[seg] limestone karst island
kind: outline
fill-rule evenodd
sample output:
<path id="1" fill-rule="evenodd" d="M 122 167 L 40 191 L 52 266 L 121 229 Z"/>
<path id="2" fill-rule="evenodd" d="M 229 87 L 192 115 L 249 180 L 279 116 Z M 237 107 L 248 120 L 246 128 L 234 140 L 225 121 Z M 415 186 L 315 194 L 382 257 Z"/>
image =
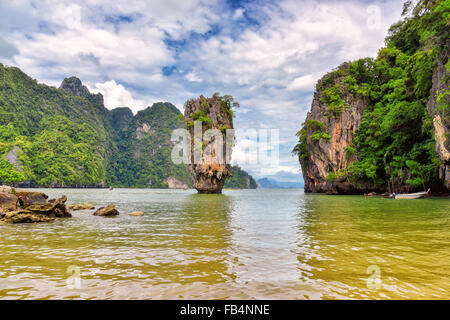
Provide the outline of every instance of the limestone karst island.
<path id="1" fill-rule="evenodd" d="M 373 0 L 363 1 L 249 0 L 59 1 L 0 1 L 0 300 L 171 300 L 163 311 L 168 319 L 248 317 L 290 318 L 281 312 L 298 312 L 300 304 L 283 304 L 282 300 L 450 300 L 450 116 L 450 0 Z M 146 308 L 157 311 L 163 305 L 150 303 Z M 235 300 L 228 303 L 203 300 Z"/>

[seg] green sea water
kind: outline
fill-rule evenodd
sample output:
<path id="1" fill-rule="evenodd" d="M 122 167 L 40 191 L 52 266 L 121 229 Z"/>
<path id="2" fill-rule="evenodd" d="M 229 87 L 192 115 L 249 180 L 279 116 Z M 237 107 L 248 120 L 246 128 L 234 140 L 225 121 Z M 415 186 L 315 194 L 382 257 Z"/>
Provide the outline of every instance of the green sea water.
<path id="1" fill-rule="evenodd" d="M 44 189 L 50 197 L 68 196 L 68 204 L 89 201 L 97 207 L 115 203 L 121 214 L 113 218 L 92 216 L 92 211 L 75 211 L 72 219 L 60 219 L 50 223 L 0 226 L 0 299 L 393 299 L 450 299 L 450 198 L 436 198 L 409 200 L 393 200 L 376 197 L 309 195 L 300 189 L 282 190 L 225 190 L 223 195 L 197 195 L 191 190 L 117 189 L 112 191 L 101 189 Z M 132 211 L 144 211 L 144 217 L 131 217 L 126 214 Z"/>

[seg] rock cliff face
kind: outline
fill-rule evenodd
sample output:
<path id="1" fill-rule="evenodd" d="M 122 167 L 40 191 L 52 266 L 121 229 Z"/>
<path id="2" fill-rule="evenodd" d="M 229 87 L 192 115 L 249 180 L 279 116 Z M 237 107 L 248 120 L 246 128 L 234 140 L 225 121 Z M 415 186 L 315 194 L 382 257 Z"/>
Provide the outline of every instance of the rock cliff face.
<path id="1" fill-rule="evenodd" d="M 102 94 L 98 93 L 99 94 L 94 94 L 90 93 L 87 87 L 83 85 L 80 79 L 76 77 L 71 77 L 69 78 L 65 78 L 61 84 L 59 89 L 63 89 L 67 92 L 73 95 L 83 98 L 85 98 L 96 104 L 103 106 L 104 101 L 103 98 Z"/>
<path id="2" fill-rule="evenodd" d="M 227 150 L 227 141 L 225 134 L 227 129 L 233 129 L 233 114 L 231 108 L 232 98 L 229 96 L 220 97 L 215 95 L 211 98 L 206 98 L 203 96 L 197 99 L 188 100 L 185 105 L 184 119 L 186 124 L 186 127 L 190 132 L 192 139 L 191 151 L 192 161 L 188 166 L 195 187 L 199 193 L 221 193 L 227 177 L 230 177 L 230 165 L 226 158 Z M 195 141 L 194 135 L 195 123 L 202 123 L 202 136 L 209 129 L 216 129 L 219 134 L 218 136 L 214 136 L 208 141 Z M 222 150 L 220 150 L 219 137 L 222 137 Z M 196 162 L 196 153 L 201 155 L 197 164 Z M 231 146 L 229 146 L 229 151 L 228 155 L 231 159 Z"/>
<path id="3" fill-rule="evenodd" d="M 0 89 L 0 183 L 22 187 L 101 187 L 113 185 L 119 187 L 142 187 L 165 188 L 169 186 L 163 180 L 171 176 L 191 186 L 191 179 L 187 166 L 177 166 L 171 163 L 170 152 L 173 146 L 170 140 L 172 131 L 184 125 L 178 118 L 182 113 L 170 103 L 156 103 L 152 106 L 133 115 L 132 110 L 124 107 L 110 110 L 104 107 L 102 94 L 92 94 L 81 80 L 75 77 L 65 78 L 58 89 L 37 83 L 17 68 L 4 66 L 0 63 Z"/>
<path id="4" fill-rule="evenodd" d="M 171 160 L 171 153 L 173 146 L 171 135 L 173 130 L 183 127 L 183 122 L 178 118 L 183 115 L 172 103 L 155 103 L 154 105 L 138 112 L 134 117 L 130 109 L 122 108 L 113 113 L 113 126 L 116 130 L 115 138 L 118 149 L 113 166 L 121 173 L 113 175 L 113 185 L 126 187 L 157 188 L 175 188 L 180 187 L 170 177 L 187 187 L 192 186 L 189 172 L 187 166 L 183 164 L 174 164 Z"/>
<path id="5" fill-rule="evenodd" d="M 329 111 L 326 103 L 322 102 L 323 94 L 323 90 L 317 90 L 314 95 L 311 110 L 307 115 L 304 128 L 305 139 L 308 152 L 300 160 L 305 184 L 304 188 L 306 192 L 343 193 L 356 193 L 355 188 L 344 178 L 339 178 L 334 181 L 328 181 L 327 178 L 330 174 L 335 174 L 349 167 L 356 158 L 356 155 L 349 156 L 347 149 L 352 144 L 356 129 L 360 126 L 364 110 L 367 106 L 367 101 L 360 98 L 353 99 L 348 95 L 344 95 L 343 100 L 347 107 L 342 110 L 337 116 Z M 320 88 L 324 79 L 329 78 L 329 75 L 325 75 L 318 83 L 316 87 Z M 337 77 L 332 79 L 333 82 L 330 86 L 340 82 L 341 78 Z M 340 67 L 344 69 L 348 66 L 344 64 Z"/>
<path id="6" fill-rule="evenodd" d="M 450 46 L 450 41 L 447 41 L 447 50 L 442 50 L 438 59 L 438 63 L 433 75 L 430 99 L 428 105 L 428 111 L 433 121 L 434 134 L 436 142 L 436 150 L 439 155 L 441 162 L 441 166 L 439 174 L 441 179 L 445 181 L 446 187 L 450 192 L 450 112 L 449 108 L 450 102 L 450 96 L 448 93 L 450 74 L 445 65 L 448 63 L 448 49 Z"/>

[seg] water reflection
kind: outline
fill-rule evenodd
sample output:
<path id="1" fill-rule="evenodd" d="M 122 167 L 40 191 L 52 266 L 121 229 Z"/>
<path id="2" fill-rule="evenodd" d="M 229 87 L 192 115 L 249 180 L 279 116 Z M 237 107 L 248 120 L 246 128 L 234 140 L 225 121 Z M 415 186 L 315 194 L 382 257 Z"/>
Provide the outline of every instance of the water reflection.
<path id="1" fill-rule="evenodd" d="M 381 198 L 347 197 L 330 197 L 322 195 L 305 195 L 299 206 L 299 215 L 301 222 L 298 227 L 301 232 L 305 232 L 309 240 L 300 245 L 298 255 L 299 267 L 315 286 L 326 289 L 324 298 L 422 298 L 426 297 L 447 298 L 450 291 L 450 282 L 442 275 L 449 271 L 450 257 L 448 249 L 450 244 L 450 235 L 449 202 L 445 199 L 427 199 L 415 201 L 395 201 Z M 376 266 L 380 271 L 381 285 L 379 289 L 370 288 L 366 283 L 371 274 L 367 271 L 370 266 Z"/>
<path id="2" fill-rule="evenodd" d="M 175 221 L 180 232 L 178 237 L 180 241 L 176 246 L 185 257 L 183 264 L 172 265 L 179 271 L 179 279 L 176 281 L 185 282 L 194 282 L 198 281 L 206 283 L 226 282 L 234 277 L 228 272 L 229 248 L 232 235 L 232 231 L 229 225 L 234 202 L 232 197 L 224 195 L 195 194 L 187 196 L 183 204 L 183 208 Z"/>

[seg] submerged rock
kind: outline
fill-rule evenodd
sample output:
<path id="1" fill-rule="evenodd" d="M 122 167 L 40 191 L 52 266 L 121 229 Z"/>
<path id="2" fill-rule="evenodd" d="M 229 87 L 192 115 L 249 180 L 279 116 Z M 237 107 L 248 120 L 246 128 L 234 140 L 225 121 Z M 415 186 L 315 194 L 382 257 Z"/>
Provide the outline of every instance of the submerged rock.
<path id="1" fill-rule="evenodd" d="M 136 212 L 131 212 L 127 215 L 132 216 L 143 216 L 144 214 L 144 212 L 140 211 L 134 211 Z"/>
<path id="2" fill-rule="evenodd" d="M 227 129 L 233 129 L 233 115 L 232 106 L 238 106 L 231 96 L 225 96 L 221 97 L 216 94 L 211 98 L 206 98 L 202 95 L 197 99 L 188 100 L 185 105 L 184 121 L 192 137 L 191 148 L 191 161 L 188 166 L 195 187 L 199 193 L 221 193 L 227 177 L 231 176 L 230 167 L 231 152 L 234 141 L 234 135 L 229 130 L 227 138 Z M 196 138 L 194 134 L 195 129 L 201 123 L 202 140 Z M 207 138 L 209 132 L 211 135 Z"/>
<path id="3" fill-rule="evenodd" d="M 68 205 L 68 207 L 69 209 L 74 211 L 81 210 L 90 210 L 95 209 L 95 206 L 94 206 L 90 203 L 86 201 L 82 204 L 78 204 Z"/>
<path id="4" fill-rule="evenodd" d="M 101 207 L 96 211 L 95 211 L 93 215 L 98 216 L 114 216 L 119 215 L 119 211 L 117 209 L 114 204 L 109 204 L 109 205 L 105 207 Z"/>

